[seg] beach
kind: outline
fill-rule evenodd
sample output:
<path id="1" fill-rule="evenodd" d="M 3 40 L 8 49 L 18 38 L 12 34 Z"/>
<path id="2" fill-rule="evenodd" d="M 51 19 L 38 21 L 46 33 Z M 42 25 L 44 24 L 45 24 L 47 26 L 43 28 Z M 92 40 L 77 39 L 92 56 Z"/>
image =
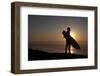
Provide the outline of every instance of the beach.
<path id="1" fill-rule="evenodd" d="M 76 49 L 71 46 L 71 55 L 67 54 L 66 56 L 65 52 L 64 48 L 65 50 L 65 43 L 63 42 L 57 41 L 55 42 L 34 42 L 31 44 L 29 44 L 28 55 L 28 59 L 31 60 L 42 60 L 57 59 L 68 59 L 83 58 L 87 58 L 88 56 L 87 50 L 87 46 L 86 43 L 84 43 L 80 44 L 81 49 Z"/>

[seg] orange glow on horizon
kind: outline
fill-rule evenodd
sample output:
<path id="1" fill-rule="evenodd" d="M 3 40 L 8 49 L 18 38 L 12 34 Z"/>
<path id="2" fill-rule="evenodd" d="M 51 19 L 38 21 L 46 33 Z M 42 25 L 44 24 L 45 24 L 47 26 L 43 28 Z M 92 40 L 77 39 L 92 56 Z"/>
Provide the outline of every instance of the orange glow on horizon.
<path id="1" fill-rule="evenodd" d="M 64 41 L 65 39 L 62 34 L 63 33 L 59 34 L 36 34 L 31 36 L 30 39 L 32 41 Z M 70 32 L 70 34 L 76 41 L 80 41 L 81 40 L 82 41 L 81 37 L 80 37 L 78 33 L 78 36 L 76 32 Z"/>

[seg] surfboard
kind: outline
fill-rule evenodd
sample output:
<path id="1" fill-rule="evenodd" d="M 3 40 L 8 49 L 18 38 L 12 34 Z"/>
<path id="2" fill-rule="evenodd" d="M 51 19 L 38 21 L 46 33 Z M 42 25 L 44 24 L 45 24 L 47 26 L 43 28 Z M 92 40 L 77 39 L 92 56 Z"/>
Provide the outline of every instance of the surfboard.
<path id="1" fill-rule="evenodd" d="M 71 45 L 76 49 L 80 49 L 80 47 L 76 40 L 71 36 L 70 37 L 71 41 Z M 65 39 L 66 39 L 66 31 L 63 31 L 62 33 Z"/>

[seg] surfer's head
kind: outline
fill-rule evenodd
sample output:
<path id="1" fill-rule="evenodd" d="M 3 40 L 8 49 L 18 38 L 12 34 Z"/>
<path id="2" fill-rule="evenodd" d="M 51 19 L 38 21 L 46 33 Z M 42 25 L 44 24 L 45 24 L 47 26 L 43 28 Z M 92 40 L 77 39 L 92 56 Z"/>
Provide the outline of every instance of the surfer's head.
<path id="1" fill-rule="evenodd" d="M 70 31 L 70 27 L 67 27 L 67 31 Z"/>

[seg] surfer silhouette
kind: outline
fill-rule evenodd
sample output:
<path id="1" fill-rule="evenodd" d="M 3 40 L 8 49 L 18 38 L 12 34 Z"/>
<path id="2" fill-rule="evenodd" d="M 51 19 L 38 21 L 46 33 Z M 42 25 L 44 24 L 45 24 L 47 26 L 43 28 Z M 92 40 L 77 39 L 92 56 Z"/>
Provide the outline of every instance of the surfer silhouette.
<path id="1" fill-rule="evenodd" d="M 70 31 L 71 31 L 70 27 L 67 27 L 67 31 L 63 30 L 62 35 L 63 33 L 63 35 L 66 40 L 65 53 L 66 55 L 67 53 L 71 54 L 71 46 L 72 46 L 76 49 L 80 49 L 80 46 L 74 38 L 70 35 Z"/>
<path id="2" fill-rule="evenodd" d="M 70 51 L 71 45 L 71 40 L 70 31 L 71 31 L 70 27 L 67 27 L 67 31 L 62 30 L 64 31 L 62 32 L 64 36 L 64 37 L 66 40 L 65 53 L 66 55 L 67 53 L 71 54 L 71 49 Z M 69 51 L 69 52 L 68 53 L 68 51 Z"/>

